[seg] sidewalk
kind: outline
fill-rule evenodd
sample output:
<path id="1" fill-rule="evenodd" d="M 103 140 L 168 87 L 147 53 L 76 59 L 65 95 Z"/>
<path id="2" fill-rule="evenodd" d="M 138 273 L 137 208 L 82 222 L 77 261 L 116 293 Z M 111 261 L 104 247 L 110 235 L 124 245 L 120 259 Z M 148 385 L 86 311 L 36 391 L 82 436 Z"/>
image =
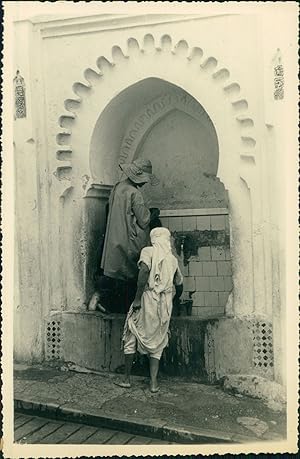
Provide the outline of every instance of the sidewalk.
<path id="1" fill-rule="evenodd" d="M 49 367 L 30 367 L 15 365 L 14 392 L 15 408 L 24 412 L 39 414 L 52 418 L 117 429 L 132 433 L 183 443 L 243 443 L 261 440 L 280 440 L 285 438 L 286 420 L 285 413 L 279 413 L 271 410 L 261 401 L 244 396 L 225 393 L 219 386 L 215 386 L 183 381 L 178 378 L 165 378 L 160 380 L 160 391 L 153 395 L 148 388 L 148 378 L 133 376 L 132 389 L 125 389 L 114 385 L 113 380 L 120 379 L 120 375 L 104 373 L 103 374 L 81 373 L 68 370 L 64 371 Z"/>

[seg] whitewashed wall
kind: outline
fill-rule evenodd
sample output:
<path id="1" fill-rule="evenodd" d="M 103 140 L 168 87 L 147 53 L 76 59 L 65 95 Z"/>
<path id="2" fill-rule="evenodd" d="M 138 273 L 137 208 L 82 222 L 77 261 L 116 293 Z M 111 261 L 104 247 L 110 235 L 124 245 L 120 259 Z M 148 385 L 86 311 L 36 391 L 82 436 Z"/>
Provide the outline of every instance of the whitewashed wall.
<path id="1" fill-rule="evenodd" d="M 271 321 L 275 314 L 274 329 L 276 357 L 276 378 L 282 382 L 284 372 L 282 368 L 283 336 L 284 286 L 278 291 L 277 286 L 282 275 L 283 242 L 280 206 L 272 206 L 274 194 L 280 203 L 281 189 L 280 170 L 286 145 L 282 135 L 281 114 L 275 115 L 271 121 L 273 110 L 271 60 L 278 46 L 286 53 L 288 38 L 277 39 L 276 45 L 269 39 L 275 29 L 270 28 L 268 37 L 263 41 L 265 24 L 255 16 L 227 15 L 180 20 L 142 17 L 104 19 L 100 16 L 55 20 L 20 21 L 15 23 L 15 71 L 19 69 L 27 84 L 28 117 L 15 122 L 15 153 L 17 188 L 16 203 L 19 256 L 18 263 L 18 290 L 15 319 L 15 357 L 20 360 L 42 359 L 44 320 L 51 311 L 80 310 L 85 302 L 83 280 L 85 235 L 83 197 L 95 179 L 91 167 L 90 148 L 93 131 L 101 113 L 116 96 L 139 81 L 151 77 L 167 81 L 185 90 L 203 106 L 214 124 L 218 138 L 220 151 L 218 175 L 229 192 L 234 286 L 233 310 L 236 317 L 261 317 Z M 114 160 L 99 157 L 97 183 L 111 185 L 115 179 L 114 165 L 118 159 L 118 152 L 114 152 Z M 18 36 L 22 36 L 22 47 L 19 46 Z M 285 100 L 278 103 L 284 108 Z"/>

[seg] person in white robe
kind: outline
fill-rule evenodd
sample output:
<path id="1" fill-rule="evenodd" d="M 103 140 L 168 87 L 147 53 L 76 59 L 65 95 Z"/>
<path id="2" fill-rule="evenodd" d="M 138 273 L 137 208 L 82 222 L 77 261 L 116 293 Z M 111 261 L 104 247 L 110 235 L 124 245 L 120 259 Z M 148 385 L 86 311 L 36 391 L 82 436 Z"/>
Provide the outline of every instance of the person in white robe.
<path id="1" fill-rule="evenodd" d="M 142 249 L 138 263 L 139 271 L 137 291 L 133 302 L 128 312 L 124 328 L 123 341 L 123 349 L 125 356 L 125 372 L 124 381 L 117 384 L 123 387 L 131 387 L 130 376 L 133 359 L 136 352 L 148 355 L 150 360 L 150 392 L 158 392 L 157 378 L 160 358 L 164 349 L 168 343 L 168 335 L 170 320 L 172 312 L 173 299 L 178 300 L 182 294 L 183 288 L 183 277 L 179 267 L 177 258 L 172 254 L 171 235 L 168 229 L 162 227 L 153 229 L 150 233 L 151 247 L 146 247 Z M 175 287 L 175 298 L 174 295 L 174 285 Z"/>

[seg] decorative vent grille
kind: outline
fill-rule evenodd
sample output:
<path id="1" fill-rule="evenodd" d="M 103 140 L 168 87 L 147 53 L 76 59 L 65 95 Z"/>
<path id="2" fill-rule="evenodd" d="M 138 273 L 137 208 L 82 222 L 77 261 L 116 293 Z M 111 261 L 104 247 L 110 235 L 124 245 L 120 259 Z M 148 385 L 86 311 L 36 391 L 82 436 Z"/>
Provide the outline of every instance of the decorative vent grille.
<path id="1" fill-rule="evenodd" d="M 263 370 L 266 370 L 273 367 L 273 345 L 272 328 L 272 324 L 262 321 L 260 321 L 253 324 L 254 356 L 254 366 Z"/>
<path id="2" fill-rule="evenodd" d="M 283 66 L 284 65 L 280 64 L 274 67 L 274 99 L 276 100 L 280 100 L 284 99 L 284 71 Z"/>
<path id="3" fill-rule="evenodd" d="M 25 118 L 26 116 L 26 109 L 25 90 L 25 84 L 24 79 L 21 75 L 19 71 L 17 69 L 16 76 L 14 79 L 15 101 L 15 118 Z"/>
<path id="4" fill-rule="evenodd" d="M 56 320 L 52 320 L 47 322 L 46 331 L 46 360 L 56 360 L 61 358 L 62 333 L 61 332 L 61 322 Z"/>

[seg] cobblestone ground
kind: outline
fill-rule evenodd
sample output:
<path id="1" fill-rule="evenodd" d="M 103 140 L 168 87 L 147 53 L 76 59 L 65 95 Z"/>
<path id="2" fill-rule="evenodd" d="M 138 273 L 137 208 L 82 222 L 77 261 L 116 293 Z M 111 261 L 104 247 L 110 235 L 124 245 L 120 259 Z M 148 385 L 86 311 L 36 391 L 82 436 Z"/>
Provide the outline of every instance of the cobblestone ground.
<path id="1" fill-rule="evenodd" d="M 142 377 L 134 377 L 131 389 L 125 389 L 115 385 L 113 381 L 121 379 L 119 375 L 106 374 L 87 374 L 70 371 L 60 371 L 49 368 L 25 368 L 15 371 L 14 394 L 16 400 L 22 400 L 58 406 L 63 410 L 72 410 L 94 416 L 120 417 L 140 425 L 150 423 L 157 426 L 170 426 L 175 429 L 180 429 L 186 425 L 196 429 L 205 429 L 229 436 L 235 435 L 248 436 L 258 440 L 275 440 L 286 439 L 286 414 L 284 408 L 271 410 L 265 402 L 244 395 L 227 393 L 219 386 L 208 385 L 191 382 L 184 382 L 178 378 L 160 379 L 160 392 L 153 394 L 149 391 L 149 380 Z"/>

